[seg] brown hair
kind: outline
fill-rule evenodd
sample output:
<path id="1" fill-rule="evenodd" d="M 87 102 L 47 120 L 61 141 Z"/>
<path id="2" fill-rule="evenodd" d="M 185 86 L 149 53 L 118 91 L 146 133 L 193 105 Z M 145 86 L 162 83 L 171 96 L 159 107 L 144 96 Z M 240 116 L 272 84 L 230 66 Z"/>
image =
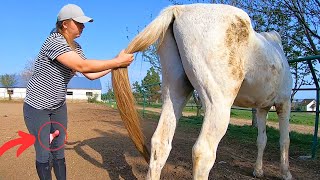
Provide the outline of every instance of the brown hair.
<path id="1" fill-rule="evenodd" d="M 71 48 L 73 50 L 75 50 L 76 45 L 75 44 L 73 40 L 69 38 L 69 37 L 63 30 L 63 22 L 66 21 L 70 21 L 73 19 L 66 19 L 68 20 L 58 21 L 56 23 L 56 28 L 57 32 L 58 32 L 63 35 L 66 40 L 68 44 Z"/>

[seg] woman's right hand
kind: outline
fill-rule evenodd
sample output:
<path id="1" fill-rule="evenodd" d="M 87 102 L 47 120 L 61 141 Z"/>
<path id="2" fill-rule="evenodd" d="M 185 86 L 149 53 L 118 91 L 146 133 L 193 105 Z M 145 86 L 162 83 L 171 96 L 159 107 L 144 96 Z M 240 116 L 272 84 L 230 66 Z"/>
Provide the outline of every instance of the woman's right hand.
<path id="1" fill-rule="evenodd" d="M 130 65 L 134 58 L 133 54 L 124 53 L 126 52 L 123 50 L 118 54 L 117 58 L 116 58 L 119 64 L 119 67 L 126 67 Z"/>

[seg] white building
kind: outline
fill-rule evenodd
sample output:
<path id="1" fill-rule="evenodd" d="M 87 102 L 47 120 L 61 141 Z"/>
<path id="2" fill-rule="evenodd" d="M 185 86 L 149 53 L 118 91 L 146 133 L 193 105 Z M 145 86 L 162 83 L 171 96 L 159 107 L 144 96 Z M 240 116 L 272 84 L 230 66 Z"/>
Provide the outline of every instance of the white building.
<path id="1" fill-rule="evenodd" d="M 102 89 L 101 83 L 99 79 L 95 80 L 90 80 L 84 77 L 74 76 L 70 81 L 68 85 L 67 93 L 67 97 L 66 98 L 70 100 L 88 100 L 88 98 L 92 98 L 96 96 L 96 101 L 101 101 L 101 97 Z M 12 87 L 8 88 L 10 92 L 11 90 L 12 96 L 11 94 L 12 99 L 24 99 L 26 95 L 26 83 L 22 80 L 20 76 L 16 76 L 17 83 Z M 5 88 L 0 82 L 0 99 L 9 99 L 9 96 L 7 88 Z"/>
<path id="2" fill-rule="evenodd" d="M 300 105 L 304 107 L 305 107 L 306 111 L 316 111 L 316 100 L 312 99 L 304 99 L 302 100 Z"/>
<path id="3" fill-rule="evenodd" d="M 314 99 L 294 99 L 292 103 L 291 102 L 292 110 L 303 111 L 316 111 L 316 100 Z"/>
<path id="4" fill-rule="evenodd" d="M 92 80 L 90 80 L 85 77 L 78 77 L 76 76 L 72 78 L 68 85 L 67 95 L 67 99 L 72 100 L 88 100 L 88 98 L 91 98 L 96 97 L 97 102 L 98 101 L 101 101 L 102 88 L 101 84 L 100 79 Z"/>

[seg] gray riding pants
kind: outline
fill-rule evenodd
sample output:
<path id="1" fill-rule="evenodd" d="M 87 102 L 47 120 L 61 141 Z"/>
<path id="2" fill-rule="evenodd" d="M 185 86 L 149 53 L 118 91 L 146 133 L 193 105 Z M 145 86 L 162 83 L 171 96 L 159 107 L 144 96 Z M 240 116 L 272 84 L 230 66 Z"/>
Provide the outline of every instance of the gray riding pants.
<path id="1" fill-rule="evenodd" d="M 30 134 L 34 135 L 36 139 L 34 146 L 36 153 L 36 161 L 41 162 L 39 163 L 44 163 L 48 162 L 51 158 L 56 159 L 63 159 L 65 156 L 64 152 L 65 148 L 66 135 L 67 125 L 67 108 L 66 104 L 57 109 L 53 110 L 42 110 L 36 109 L 24 102 L 23 109 L 25 123 Z M 60 134 L 53 140 L 51 144 L 49 142 L 49 137 L 51 132 L 52 134 L 55 130 L 59 130 Z"/>

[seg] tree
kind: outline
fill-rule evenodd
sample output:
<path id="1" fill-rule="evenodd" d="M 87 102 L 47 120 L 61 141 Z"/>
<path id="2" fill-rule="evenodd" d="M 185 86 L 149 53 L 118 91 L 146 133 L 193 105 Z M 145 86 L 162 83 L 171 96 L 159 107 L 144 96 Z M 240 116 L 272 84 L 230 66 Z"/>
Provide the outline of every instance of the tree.
<path id="1" fill-rule="evenodd" d="M 113 89 L 110 88 L 110 90 L 109 88 L 106 94 L 107 101 L 108 99 L 109 101 L 112 100 L 114 100 L 114 94 Z"/>
<path id="2" fill-rule="evenodd" d="M 143 89 L 147 96 L 150 102 L 151 101 L 156 102 L 160 100 L 161 95 L 160 94 L 161 87 L 159 86 L 160 80 L 160 76 L 158 72 L 157 73 L 153 67 L 151 67 L 147 72 L 147 74 L 145 78 L 143 79 L 141 84 L 142 84 Z"/>
<path id="3" fill-rule="evenodd" d="M 114 100 L 114 94 L 113 89 L 109 82 L 107 84 L 107 92 L 105 96 L 106 100 L 108 100 L 109 101 Z"/>
<path id="4" fill-rule="evenodd" d="M 9 96 L 9 100 L 13 99 L 11 97 L 12 93 L 13 95 L 13 90 L 9 88 L 12 88 L 17 82 L 15 74 L 4 74 L 6 75 L 1 75 L 0 78 L 0 82 L 6 89 Z"/>
<path id="5" fill-rule="evenodd" d="M 271 0 L 267 1 L 259 0 L 255 1 L 247 0 L 190 0 L 186 2 L 195 2 L 218 3 L 233 5 L 242 9 L 248 13 L 252 20 L 254 28 L 257 32 L 265 32 L 273 30 L 280 32 L 282 39 L 285 53 L 288 59 L 297 59 L 295 58 L 319 54 L 320 40 L 320 26 L 320 0 L 307 0 L 303 1 L 293 0 Z M 294 88 L 297 89 L 304 85 L 311 85 L 315 83 L 311 80 L 310 71 L 307 62 L 297 63 L 291 64 L 291 69 L 294 80 Z M 175 4 L 182 4 L 182 1 L 169 0 Z M 296 91 L 292 91 L 292 100 L 296 92 Z M 314 65 L 318 64 L 318 61 L 313 61 Z M 318 70 L 316 71 L 318 78 L 319 76 Z"/>
<path id="6" fill-rule="evenodd" d="M 133 94 L 137 101 L 141 101 L 142 97 L 143 99 L 143 93 L 144 95 L 143 89 L 139 83 L 137 82 L 139 81 L 136 81 L 132 84 L 133 88 Z"/>
<path id="7" fill-rule="evenodd" d="M 29 59 L 26 63 L 24 68 L 22 72 L 20 74 L 22 80 L 26 85 L 27 83 L 31 77 L 34 71 L 34 68 L 35 60 L 31 59 Z"/>
<path id="8" fill-rule="evenodd" d="M 157 53 L 157 44 L 153 44 L 153 45 L 149 47 L 144 51 L 142 53 L 142 59 L 147 62 L 149 62 L 152 67 L 159 73 L 161 73 L 161 68 L 160 59 Z"/>

